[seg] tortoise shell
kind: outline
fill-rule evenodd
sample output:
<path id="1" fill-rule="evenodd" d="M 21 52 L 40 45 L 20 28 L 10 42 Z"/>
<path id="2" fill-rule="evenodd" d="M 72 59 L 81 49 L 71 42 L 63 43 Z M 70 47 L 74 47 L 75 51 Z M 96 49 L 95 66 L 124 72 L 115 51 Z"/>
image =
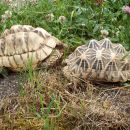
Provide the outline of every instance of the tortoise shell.
<path id="1" fill-rule="evenodd" d="M 4 37 L 0 39 L 0 65 L 1 69 L 3 67 L 11 68 L 9 69 L 16 71 L 21 71 L 22 69 L 26 69 L 27 65 L 27 63 L 31 60 L 33 68 L 34 68 L 40 63 L 48 57 L 56 47 L 57 44 L 63 44 L 62 42 L 50 34 L 45 30 L 41 28 L 35 28 L 27 31 L 17 30 L 17 28 L 15 28 L 14 31 L 9 31 L 10 33 L 6 35 L 4 35 Z M 24 27 L 25 29 L 25 26 L 21 26 Z M 10 30 L 12 30 L 11 28 Z"/>
<path id="2" fill-rule="evenodd" d="M 92 40 L 88 43 L 90 44 L 87 44 L 80 46 L 71 54 L 69 56 L 66 60 L 66 64 L 67 64 L 63 70 L 64 73 L 66 77 L 67 77 L 73 81 L 77 82 L 81 79 L 86 80 L 91 80 L 109 82 L 124 82 L 130 79 L 130 55 L 126 56 L 127 53 L 124 47 L 120 44 L 114 44 L 107 38 L 104 39 L 100 41 L 94 40 Z"/>

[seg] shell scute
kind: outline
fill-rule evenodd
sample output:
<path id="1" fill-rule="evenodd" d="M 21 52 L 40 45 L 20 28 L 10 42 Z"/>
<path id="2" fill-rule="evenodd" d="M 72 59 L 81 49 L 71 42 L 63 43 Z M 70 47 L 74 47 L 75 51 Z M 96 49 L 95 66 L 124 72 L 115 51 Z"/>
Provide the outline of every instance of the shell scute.
<path id="1" fill-rule="evenodd" d="M 27 52 L 34 51 L 40 48 L 41 46 L 42 41 L 43 43 L 43 39 L 36 34 L 32 32 L 19 32 L 15 34 L 10 34 L 4 38 L 5 40 L 5 46 L 4 55 L 8 55 L 9 57 L 9 55 L 22 54 L 23 52 Z M 28 35 L 28 39 L 27 42 L 25 38 L 24 35 Z"/>

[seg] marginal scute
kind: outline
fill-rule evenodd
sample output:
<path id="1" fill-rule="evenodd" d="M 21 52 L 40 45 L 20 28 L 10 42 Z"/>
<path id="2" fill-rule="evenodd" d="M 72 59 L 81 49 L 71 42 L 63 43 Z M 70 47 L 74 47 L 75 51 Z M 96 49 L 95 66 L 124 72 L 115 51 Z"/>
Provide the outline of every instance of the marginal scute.
<path id="1" fill-rule="evenodd" d="M 14 55 L 14 58 L 16 63 L 18 67 L 20 67 L 24 65 L 23 61 L 20 55 Z"/>
<path id="2" fill-rule="evenodd" d="M 5 66 L 9 67 L 10 65 L 9 61 L 7 56 L 3 56 L 5 57 L 2 57 L 2 59 L 3 63 L 2 61 L 3 66 Z"/>
<path id="3" fill-rule="evenodd" d="M 14 58 L 14 56 L 9 56 L 8 59 L 10 63 L 10 68 L 17 68 L 17 66 L 16 62 Z M 9 67 L 7 66 L 5 65 L 5 67 Z"/>
<path id="4" fill-rule="evenodd" d="M 80 82 L 80 79 L 86 80 L 90 80 L 108 82 L 124 82 L 128 80 L 130 80 L 130 55 L 125 55 L 128 53 L 127 52 L 124 47 L 120 44 L 114 44 L 107 38 L 106 38 L 99 41 L 92 39 L 94 40 L 90 40 L 90 41 L 86 48 L 82 45 L 78 47 L 77 48 L 73 53 L 68 56 L 66 64 L 67 64 L 63 70 L 65 76 L 72 81 L 75 82 L 75 80 L 79 79 L 78 82 Z M 125 57 L 124 58 L 124 59 L 121 58 Z M 69 71 L 69 75 L 68 73 Z"/>
<path id="5" fill-rule="evenodd" d="M 45 54 L 50 55 L 50 54 L 52 51 L 52 49 L 45 45 L 42 49 L 43 50 Z"/>
<path id="6" fill-rule="evenodd" d="M 21 55 L 22 59 L 25 65 L 30 59 L 27 57 L 29 57 L 29 53 L 24 53 L 22 54 Z"/>
<path id="7" fill-rule="evenodd" d="M 128 78 L 127 72 L 123 72 L 123 70 L 120 74 L 120 80 L 124 82 L 125 82 L 129 79 Z"/>
<path id="8" fill-rule="evenodd" d="M 41 50 L 40 48 L 37 52 L 36 50 L 37 56 L 37 57 L 40 61 L 43 57 L 45 59 L 48 55 L 47 56 L 47 52 L 46 54 L 44 50 L 43 52 L 43 47 Z"/>

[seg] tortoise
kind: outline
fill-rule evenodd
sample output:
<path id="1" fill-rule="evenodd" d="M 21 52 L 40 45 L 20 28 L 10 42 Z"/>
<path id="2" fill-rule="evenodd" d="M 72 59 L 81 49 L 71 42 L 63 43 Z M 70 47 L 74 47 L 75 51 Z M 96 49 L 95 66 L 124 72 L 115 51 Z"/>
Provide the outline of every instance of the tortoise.
<path id="1" fill-rule="evenodd" d="M 66 65 L 63 69 L 63 72 L 66 77 L 70 80 L 76 84 L 82 80 L 84 81 L 89 80 L 93 81 L 110 82 L 124 82 L 128 80 L 130 80 L 130 56 L 123 46 L 120 44 L 115 44 L 111 42 L 109 38 L 105 38 L 99 41 L 98 41 L 94 39 L 90 40 L 88 44 L 80 45 L 82 46 L 77 47 L 73 53 L 69 55 L 67 59 L 65 61 Z"/>
<path id="2" fill-rule="evenodd" d="M 19 27 L 17 26 L 12 26 L 17 28 L 12 29 L 15 31 L 10 31 L 12 28 L 8 31 L 9 33 L 3 36 L 0 40 L 0 68 L 9 68 L 10 70 L 17 71 L 21 71 L 26 69 L 28 63 L 31 62 L 33 68 L 35 68 L 42 65 L 43 67 L 52 66 L 56 63 L 62 58 L 63 52 L 65 46 L 63 42 L 62 42 L 58 39 L 50 34 L 45 30 L 42 28 L 30 28 L 30 26 L 22 26 L 21 30 L 16 27 Z M 22 29 L 26 27 L 28 28 L 26 31 Z"/>

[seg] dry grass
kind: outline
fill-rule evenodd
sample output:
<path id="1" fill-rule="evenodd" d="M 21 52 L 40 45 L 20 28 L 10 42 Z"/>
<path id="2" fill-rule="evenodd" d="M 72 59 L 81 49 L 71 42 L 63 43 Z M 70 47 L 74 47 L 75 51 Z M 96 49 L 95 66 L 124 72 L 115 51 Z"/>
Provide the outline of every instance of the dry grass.
<path id="1" fill-rule="evenodd" d="M 130 123 L 130 114 L 129 110 L 130 98 L 130 93 L 127 87 L 123 89 L 119 87 L 115 89 L 104 89 L 97 88 L 102 85 L 95 86 L 88 82 L 85 84 L 80 85 L 82 86 L 75 87 L 66 80 L 63 76 L 60 69 L 56 71 L 52 70 L 47 71 L 41 71 L 33 73 L 33 80 L 28 79 L 26 83 L 23 83 L 19 96 L 7 98 L 1 101 L 0 116 L 0 125 L 2 130 L 8 129 L 11 130 L 44 130 L 42 129 L 49 130 L 83 130 L 81 129 L 88 130 L 113 130 L 110 128 L 121 130 L 125 129 L 125 130 L 129 129 Z"/>

